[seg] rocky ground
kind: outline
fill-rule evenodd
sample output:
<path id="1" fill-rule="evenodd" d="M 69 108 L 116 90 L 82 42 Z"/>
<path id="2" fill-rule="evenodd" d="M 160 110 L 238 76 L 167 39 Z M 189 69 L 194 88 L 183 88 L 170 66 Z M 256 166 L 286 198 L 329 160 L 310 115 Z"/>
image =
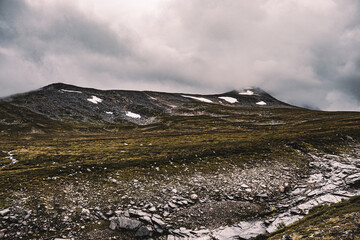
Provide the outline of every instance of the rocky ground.
<path id="1" fill-rule="evenodd" d="M 341 155 L 331 155 L 316 151 L 310 154 L 298 152 L 308 161 L 305 168 L 300 168 L 296 165 L 282 162 L 255 162 L 238 167 L 230 166 L 211 173 L 196 172 L 185 174 L 188 166 L 184 166 L 183 173 L 173 176 L 160 174 L 158 178 L 134 178 L 130 181 L 118 181 L 116 174 L 108 176 L 105 181 L 107 185 L 101 184 L 95 185 L 89 180 L 79 178 L 76 184 L 64 181 L 58 185 L 57 194 L 50 196 L 42 196 L 43 201 L 36 202 L 37 198 L 23 190 L 15 193 L 12 207 L 0 210 L 0 238 L 7 239 L 131 239 L 135 238 L 176 239 L 248 239 L 267 232 L 272 232 L 301 218 L 313 207 L 320 204 L 337 202 L 360 194 L 359 188 L 360 180 L 360 149 L 356 146 L 352 152 Z M 153 171 L 162 171 L 155 166 Z"/>
<path id="2" fill-rule="evenodd" d="M 315 205 L 340 201 L 359 194 L 359 159 L 360 114 L 353 112 L 325 112 L 289 107 L 278 101 L 279 107 L 257 107 L 258 101 L 271 102 L 271 96 L 255 92 L 250 96 L 233 92 L 228 96 L 217 95 L 209 96 L 173 94 L 120 92 L 79 89 L 65 89 L 62 84 L 60 89 L 53 86 L 33 93 L 22 94 L 7 102 L 0 101 L 0 166 L 0 239 L 166 239 L 248 239 L 268 232 L 272 232 L 303 217 Z M 137 119 L 139 115 L 157 117 L 156 123 L 151 124 L 127 121 L 127 117 Z M 106 121 L 112 116 L 120 116 L 119 121 Z M 170 114 L 166 108 L 157 109 L 160 105 L 169 106 Z M 184 108 L 173 109 L 173 102 Z M 149 113 L 150 104 L 155 112 Z M 237 100 L 239 105 L 228 102 Z"/>

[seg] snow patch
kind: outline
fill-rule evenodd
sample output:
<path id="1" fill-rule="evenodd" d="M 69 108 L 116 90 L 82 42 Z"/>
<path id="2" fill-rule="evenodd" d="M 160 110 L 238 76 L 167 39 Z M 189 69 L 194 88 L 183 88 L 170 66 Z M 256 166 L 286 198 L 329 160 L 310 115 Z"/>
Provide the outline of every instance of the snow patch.
<path id="1" fill-rule="evenodd" d="M 92 98 L 88 98 L 87 100 L 95 104 L 101 103 L 103 100 L 102 99 L 95 96 L 92 96 Z"/>
<path id="2" fill-rule="evenodd" d="M 134 113 L 130 111 L 127 111 L 126 114 L 126 116 L 133 118 L 140 119 L 141 117 L 141 115 Z"/>
<path id="3" fill-rule="evenodd" d="M 235 98 L 231 97 L 218 97 L 221 99 L 226 101 L 230 103 L 235 103 L 239 101 Z"/>
<path id="4" fill-rule="evenodd" d="M 104 113 L 111 115 L 113 115 L 113 112 L 109 111 L 107 111 Z"/>
<path id="5" fill-rule="evenodd" d="M 204 102 L 209 103 L 214 103 L 210 100 L 205 98 L 192 96 L 185 95 L 181 95 L 182 97 L 189 98 Z"/>
<path id="6" fill-rule="evenodd" d="M 261 101 L 259 102 L 255 103 L 258 105 L 268 105 L 263 101 Z"/>
<path id="7" fill-rule="evenodd" d="M 153 97 L 150 96 L 149 98 L 153 100 L 159 100 L 157 98 Z"/>
<path id="8" fill-rule="evenodd" d="M 238 94 L 243 95 L 254 95 L 254 92 L 250 90 L 246 90 L 245 92 L 241 92 Z"/>
<path id="9" fill-rule="evenodd" d="M 15 164 L 20 161 L 18 161 L 18 160 L 14 158 L 14 156 L 13 152 L 17 150 L 14 150 L 7 152 L 8 156 L 4 158 L 7 158 L 11 160 L 11 163 L 7 165 L 2 166 L 1 168 L 3 168 L 9 165 Z"/>
<path id="10" fill-rule="evenodd" d="M 72 93 L 83 93 L 80 91 L 70 90 L 62 89 L 58 91 L 63 93 L 65 92 Z"/>

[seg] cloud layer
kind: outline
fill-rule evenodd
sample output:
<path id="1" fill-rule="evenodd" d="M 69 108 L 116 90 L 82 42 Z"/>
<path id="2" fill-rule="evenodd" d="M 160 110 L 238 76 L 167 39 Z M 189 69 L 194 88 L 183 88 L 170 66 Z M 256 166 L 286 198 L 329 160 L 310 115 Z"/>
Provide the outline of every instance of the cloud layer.
<path id="1" fill-rule="evenodd" d="M 31 90 L 55 82 L 61 82 L 104 89 L 125 89 L 204 93 L 216 93 L 253 86 L 261 87 L 280 99 L 297 105 L 330 110 L 360 110 L 360 5 L 357 0 L 227 0 L 183 0 L 111 1 L 70 0 L 56 1 L 35 0 L 31 1 L 3 0 L 0 5 L 0 96 Z"/>

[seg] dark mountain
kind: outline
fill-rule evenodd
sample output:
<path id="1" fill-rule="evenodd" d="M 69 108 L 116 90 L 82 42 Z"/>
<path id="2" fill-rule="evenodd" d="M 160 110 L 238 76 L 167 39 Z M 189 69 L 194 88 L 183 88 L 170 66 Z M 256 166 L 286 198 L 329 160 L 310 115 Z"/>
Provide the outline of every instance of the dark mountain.
<path id="1" fill-rule="evenodd" d="M 149 91 L 101 90 L 89 88 L 83 88 L 71 85 L 60 83 L 55 83 L 47 86 L 35 91 L 14 95 L 3 99 L 3 101 L 18 107 L 24 108 L 41 115 L 45 116 L 54 120 L 66 121 L 91 122 L 89 123 L 106 122 L 113 123 L 127 121 L 142 125 L 152 123 L 159 121 L 159 117 L 163 115 L 204 115 L 215 114 L 214 109 L 219 106 L 236 107 L 279 108 L 296 108 L 274 98 L 262 90 L 257 88 L 238 91 L 233 91 L 221 94 L 213 95 L 188 94 L 155 92 Z"/>

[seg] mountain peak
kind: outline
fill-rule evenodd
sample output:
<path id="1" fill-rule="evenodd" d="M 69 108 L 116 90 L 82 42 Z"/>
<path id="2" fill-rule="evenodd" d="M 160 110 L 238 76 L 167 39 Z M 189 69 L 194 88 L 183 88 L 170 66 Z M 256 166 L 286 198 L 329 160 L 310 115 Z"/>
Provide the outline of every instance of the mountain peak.
<path id="1" fill-rule="evenodd" d="M 45 86 L 40 89 L 43 89 L 45 90 L 50 89 L 54 89 L 58 90 L 65 89 L 82 89 L 84 88 L 73 85 L 59 82 L 57 83 L 53 83 Z"/>

